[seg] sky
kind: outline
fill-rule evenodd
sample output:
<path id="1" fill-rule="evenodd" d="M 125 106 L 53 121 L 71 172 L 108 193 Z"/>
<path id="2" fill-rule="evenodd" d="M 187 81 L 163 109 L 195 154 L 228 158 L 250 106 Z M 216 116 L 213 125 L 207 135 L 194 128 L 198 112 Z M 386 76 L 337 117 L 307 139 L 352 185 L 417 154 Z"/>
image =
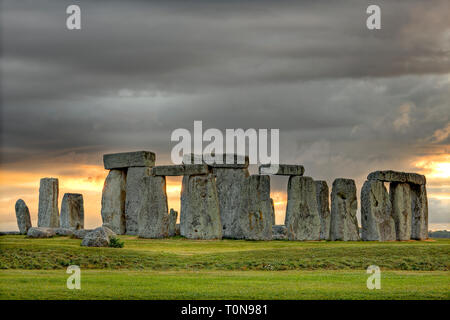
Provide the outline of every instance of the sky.
<path id="1" fill-rule="evenodd" d="M 305 165 L 305 175 L 332 183 L 335 178 L 355 178 L 359 192 L 366 177 L 371 171 L 388 169 L 426 174 L 427 180 L 430 230 L 450 229 L 450 4 L 448 0 L 370 1 L 159 1 L 22 1 L 2 0 L 1 5 L 1 69 L 0 212 L 0 230 L 17 230 L 14 208 L 15 201 L 22 197 L 30 209 L 33 226 L 37 223 L 39 179 L 43 177 L 59 177 L 60 201 L 65 192 L 84 193 L 86 224 L 88 228 L 101 225 L 100 207 L 102 186 L 107 173 L 103 168 L 102 154 L 146 149 L 155 152 L 157 165 L 171 164 L 170 153 L 175 143 L 170 141 L 171 132 L 178 128 L 193 129 L 194 120 L 203 120 L 203 128 L 280 129 L 280 163 Z M 276 223 L 284 223 L 287 177 L 271 177 L 271 193 L 276 205 Z M 66 25 L 66 7 L 75 3 L 81 7 L 81 30 L 67 30 Z M 366 29 L 366 9 L 369 4 L 378 4 L 381 9 L 381 30 Z M 167 189 L 170 207 L 179 208 L 180 177 L 168 178 Z M 250 171 L 256 174 L 256 165 Z"/>

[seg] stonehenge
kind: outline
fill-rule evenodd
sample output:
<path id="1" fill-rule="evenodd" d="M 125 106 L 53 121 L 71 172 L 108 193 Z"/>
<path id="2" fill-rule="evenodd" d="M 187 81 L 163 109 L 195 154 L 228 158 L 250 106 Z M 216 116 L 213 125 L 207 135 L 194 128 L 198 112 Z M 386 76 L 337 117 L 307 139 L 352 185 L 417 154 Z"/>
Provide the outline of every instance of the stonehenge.
<path id="1" fill-rule="evenodd" d="M 17 222 L 19 229 L 20 234 L 27 234 L 28 230 L 32 227 L 30 215 L 28 207 L 22 199 L 18 199 L 15 205 L 15 210 Z"/>
<path id="2" fill-rule="evenodd" d="M 59 184 L 58 179 L 54 178 L 42 178 L 40 181 L 39 194 L 38 217 L 38 227 L 55 228 L 59 227 L 60 223 L 58 205 Z"/>
<path id="3" fill-rule="evenodd" d="M 63 197 L 61 205 L 60 224 L 61 228 L 71 229 L 75 229 L 75 230 L 84 228 L 84 207 L 83 198 L 82 194 L 72 193 L 65 193 Z"/>
<path id="4" fill-rule="evenodd" d="M 57 235 L 83 239 L 83 246 L 104 246 L 109 244 L 109 238 L 115 234 L 137 236 L 143 238 L 163 238 L 180 235 L 188 239 L 213 240 L 225 238 L 246 240 L 335 241 L 385 241 L 424 240 L 428 238 L 428 204 L 425 175 L 393 171 L 375 171 L 369 174 L 360 191 L 361 209 L 361 230 L 358 224 L 357 214 L 358 202 L 355 180 L 340 178 L 334 180 L 330 192 L 327 182 L 304 176 L 305 168 L 297 164 L 259 165 L 258 174 L 249 174 L 249 157 L 232 154 L 214 154 L 207 156 L 187 154 L 180 165 L 155 165 L 156 157 L 150 150 L 103 155 L 104 168 L 109 171 L 102 190 L 101 210 L 102 226 L 93 230 L 84 230 L 84 212 L 83 195 L 76 193 L 65 193 L 62 199 L 60 213 L 58 207 L 59 181 L 55 178 L 41 178 L 39 190 L 38 225 L 32 228 L 29 209 L 22 199 L 16 201 L 15 210 L 19 233 L 32 238 L 52 237 Z M 284 225 L 276 225 L 274 201 L 271 197 L 271 175 L 288 176 L 286 213 Z M 181 176 L 180 212 L 168 208 L 166 176 Z"/>
<path id="5" fill-rule="evenodd" d="M 355 180 L 350 179 L 339 178 L 334 180 L 332 185 L 331 200 L 331 209 L 330 232 L 330 240 L 355 241 L 360 240 L 358 223 L 356 214 L 357 212 L 357 201 Z"/>
<path id="6" fill-rule="evenodd" d="M 425 176 L 415 173 L 400 172 L 389 170 L 387 171 L 376 171 L 369 174 L 361 192 L 362 239 L 383 241 L 392 240 L 424 240 L 428 238 L 428 204 L 426 188 L 426 180 Z M 385 183 L 389 183 L 389 194 L 384 186 Z"/>

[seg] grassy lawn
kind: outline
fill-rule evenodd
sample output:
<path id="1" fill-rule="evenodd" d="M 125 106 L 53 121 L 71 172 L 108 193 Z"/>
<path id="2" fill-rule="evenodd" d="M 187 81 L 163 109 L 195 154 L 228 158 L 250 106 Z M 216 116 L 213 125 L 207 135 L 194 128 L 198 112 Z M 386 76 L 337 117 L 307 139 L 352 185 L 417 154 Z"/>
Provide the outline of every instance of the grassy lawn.
<path id="1" fill-rule="evenodd" d="M 234 240 L 212 241 L 194 241 L 178 238 L 156 240 L 140 239 L 130 236 L 119 236 L 125 243 L 125 248 L 86 248 L 80 246 L 81 240 L 59 237 L 48 239 L 28 239 L 23 236 L 0 236 L 0 299 L 7 299 L 446 299 L 450 299 L 450 240 L 445 239 L 422 242 L 348 242 L 238 241 Z M 365 269 L 370 265 L 378 265 L 382 270 L 381 290 L 367 290 L 366 285 L 367 275 Z M 69 275 L 65 273 L 67 265 L 80 265 L 82 290 L 68 290 L 65 283 Z"/>

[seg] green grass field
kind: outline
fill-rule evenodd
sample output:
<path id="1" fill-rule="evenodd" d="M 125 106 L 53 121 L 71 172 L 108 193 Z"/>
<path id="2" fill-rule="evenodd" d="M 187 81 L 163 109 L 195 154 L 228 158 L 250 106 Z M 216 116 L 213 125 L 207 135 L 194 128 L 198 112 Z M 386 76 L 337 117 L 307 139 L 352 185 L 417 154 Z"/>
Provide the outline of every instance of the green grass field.
<path id="1" fill-rule="evenodd" d="M 194 241 L 178 238 L 156 240 L 140 239 L 129 236 L 119 236 L 125 243 L 125 248 L 86 248 L 80 246 L 81 240 L 59 237 L 48 239 L 28 239 L 23 236 L 0 236 L 0 299 L 446 299 L 450 299 L 450 240 L 444 239 L 421 242 L 345 242 L 241 241 L 233 240 L 211 241 Z M 81 266 L 81 290 L 70 290 L 66 288 L 66 267 L 73 264 Z M 381 267 L 381 290 L 368 290 L 366 286 L 368 275 L 365 270 L 370 264 Z"/>

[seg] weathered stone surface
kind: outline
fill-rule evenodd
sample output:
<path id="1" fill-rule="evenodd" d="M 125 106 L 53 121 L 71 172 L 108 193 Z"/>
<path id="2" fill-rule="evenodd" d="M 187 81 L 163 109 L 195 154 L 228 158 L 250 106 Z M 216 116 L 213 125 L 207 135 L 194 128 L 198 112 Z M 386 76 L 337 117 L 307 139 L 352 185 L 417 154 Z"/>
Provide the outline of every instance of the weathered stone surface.
<path id="1" fill-rule="evenodd" d="M 27 233 L 27 237 L 34 238 L 48 238 L 52 237 L 56 235 L 55 231 L 56 230 L 52 228 L 40 227 L 30 227 Z"/>
<path id="2" fill-rule="evenodd" d="M 186 164 L 182 165 L 173 165 L 157 166 L 152 168 L 152 174 L 158 176 L 178 176 L 189 175 L 206 174 L 210 173 L 209 167 L 205 164 Z"/>
<path id="3" fill-rule="evenodd" d="M 168 230 L 169 236 L 175 236 L 176 234 L 176 223 L 178 215 L 178 212 L 171 208 L 170 210 L 169 217 L 169 232 Z"/>
<path id="4" fill-rule="evenodd" d="M 144 194 L 145 204 L 143 208 L 139 213 L 138 219 L 139 223 L 138 236 L 144 238 L 161 238 L 168 237 L 169 233 L 169 220 L 166 187 L 166 178 L 163 176 L 152 176 L 143 178 L 146 185 L 146 193 Z"/>
<path id="5" fill-rule="evenodd" d="M 326 181 L 315 181 L 316 192 L 316 196 L 321 226 L 320 231 L 320 240 L 328 240 L 330 236 L 330 218 L 329 195 L 329 189 Z"/>
<path id="6" fill-rule="evenodd" d="M 155 153 L 148 151 L 138 151 L 134 152 L 127 152 L 123 153 L 107 154 L 103 155 L 104 168 L 109 170 L 114 169 L 124 169 L 130 167 L 153 167 L 155 164 Z"/>
<path id="7" fill-rule="evenodd" d="M 424 185 L 411 185 L 412 216 L 412 220 L 411 239 L 422 240 L 428 239 L 428 204 L 426 186 Z"/>
<path id="8" fill-rule="evenodd" d="M 358 223 L 356 214 L 357 210 L 357 205 L 356 186 L 354 180 L 339 178 L 334 181 L 332 186 L 331 201 L 331 211 L 330 234 L 330 239 L 332 240 L 355 241 L 360 240 Z"/>
<path id="9" fill-rule="evenodd" d="M 240 216 L 239 222 L 243 230 L 244 239 L 251 240 L 272 240 L 272 230 L 273 220 L 272 207 L 270 195 L 270 177 L 266 175 L 252 175 L 247 178 L 247 189 L 245 202 L 246 204 L 246 210 L 245 214 Z"/>
<path id="10" fill-rule="evenodd" d="M 72 236 L 72 238 L 83 239 L 86 235 L 88 233 L 91 231 L 94 231 L 91 229 L 81 229 L 77 230 L 74 230 Z"/>
<path id="11" fill-rule="evenodd" d="M 362 240 L 369 241 L 387 241 L 396 240 L 395 224 L 392 215 L 392 208 L 388 192 L 385 187 L 383 182 L 378 180 L 367 180 L 364 184 L 361 190 L 361 213 L 362 235 Z"/>
<path id="12" fill-rule="evenodd" d="M 180 224 L 176 224 L 175 229 L 175 235 L 178 236 L 180 235 Z"/>
<path id="13" fill-rule="evenodd" d="M 115 237 L 115 233 L 107 227 L 106 226 L 102 226 L 95 229 L 87 233 L 84 237 L 81 244 L 82 246 L 93 247 L 105 247 L 109 246 L 111 237 Z"/>
<path id="14" fill-rule="evenodd" d="M 83 195 L 74 193 L 65 193 L 62 202 L 61 207 L 60 222 L 61 228 L 84 229 L 84 208 Z"/>
<path id="15" fill-rule="evenodd" d="M 59 227 L 59 223 L 58 196 L 59 188 L 58 179 L 54 178 L 42 178 L 40 181 L 39 195 L 38 218 L 38 227 L 56 228 Z"/>
<path id="16" fill-rule="evenodd" d="M 15 205 L 15 210 L 17 222 L 20 234 L 27 234 L 28 230 L 31 226 L 32 228 L 30 215 L 28 207 L 22 199 L 18 199 Z"/>
<path id="17" fill-rule="evenodd" d="M 272 239 L 275 240 L 287 240 L 287 229 L 285 225 L 273 225 L 272 228 Z"/>
<path id="18" fill-rule="evenodd" d="M 111 170 L 108 175 L 105 181 L 102 194 L 102 205 L 101 212 L 103 224 L 108 226 L 113 231 L 118 234 L 124 234 L 126 230 L 125 205 L 126 193 L 126 173 L 121 170 Z"/>
<path id="19" fill-rule="evenodd" d="M 275 225 L 276 219 L 275 213 L 274 200 L 272 198 L 270 199 L 272 214 L 272 225 Z"/>
<path id="20" fill-rule="evenodd" d="M 376 171 L 369 174 L 367 178 L 369 180 L 378 180 L 386 182 L 390 182 L 409 183 L 422 185 L 426 184 L 426 180 L 425 176 L 415 173 L 410 173 L 400 172 L 389 170 L 385 171 Z"/>
<path id="21" fill-rule="evenodd" d="M 244 238 L 243 227 L 240 223 L 240 217 L 245 215 L 247 211 L 245 198 L 246 196 L 247 181 L 249 174 L 247 169 L 219 168 L 215 168 L 214 173 L 216 177 L 216 182 L 219 204 L 219 208 L 224 238 L 231 238 L 240 239 Z"/>
<path id="22" fill-rule="evenodd" d="M 222 227 L 220 219 L 219 204 L 215 180 L 212 174 L 202 175 L 184 176 L 183 181 L 181 201 L 181 212 L 180 219 L 182 235 L 190 239 L 222 239 Z"/>
<path id="23" fill-rule="evenodd" d="M 249 156 L 243 156 L 235 154 L 224 154 L 214 154 L 210 155 L 208 154 L 202 155 L 192 154 L 184 155 L 183 160 L 183 164 L 198 164 L 203 163 L 213 168 L 233 168 L 237 169 L 239 168 L 243 169 L 248 168 L 249 164 Z"/>
<path id="24" fill-rule="evenodd" d="M 56 235 L 61 236 L 72 236 L 75 230 L 76 229 L 64 228 L 55 228 L 54 230 Z"/>
<path id="25" fill-rule="evenodd" d="M 392 207 L 392 215 L 394 219 L 396 231 L 396 236 L 397 240 L 411 240 L 411 232 L 412 226 L 411 221 L 412 217 L 411 204 L 411 191 L 409 183 L 401 183 L 391 182 L 390 185 L 390 190 L 389 190 Z"/>
<path id="26" fill-rule="evenodd" d="M 300 165 L 279 164 L 278 169 L 275 173 L 273 170 L 270 164 L 265 164 L 260 166 L 259 167 L 259 174 L 263 175 L 268 174 L 276 175 L 291 176 L 303 176 L 304 172 L 304 166 Z"/>
<path id="27" fill-rule="evenodd" d="M 126 186 L 125 216 L 126 224 L 126 234 L 131 235 L 138 235 L 138 217 L 139 213 L 143 208 L 146 202 L 144 198 L 144 195 L 146 191 L 146 186 L 144 182 L 144 177 L 149 177 L 151 174 L 151 168 L 147 167 L 131 167 L 127 169 Z"/>
<path id="28" fill-rule="evenodd" d="M 288 183 L 288 197 L 285 221 L 285 224 L 287 228 L 287 235 L 289 240 L 319 240 L 321 227 L 319 213 L 317 205 L 315 182 L 311 177 L 291 176 Z"/>

